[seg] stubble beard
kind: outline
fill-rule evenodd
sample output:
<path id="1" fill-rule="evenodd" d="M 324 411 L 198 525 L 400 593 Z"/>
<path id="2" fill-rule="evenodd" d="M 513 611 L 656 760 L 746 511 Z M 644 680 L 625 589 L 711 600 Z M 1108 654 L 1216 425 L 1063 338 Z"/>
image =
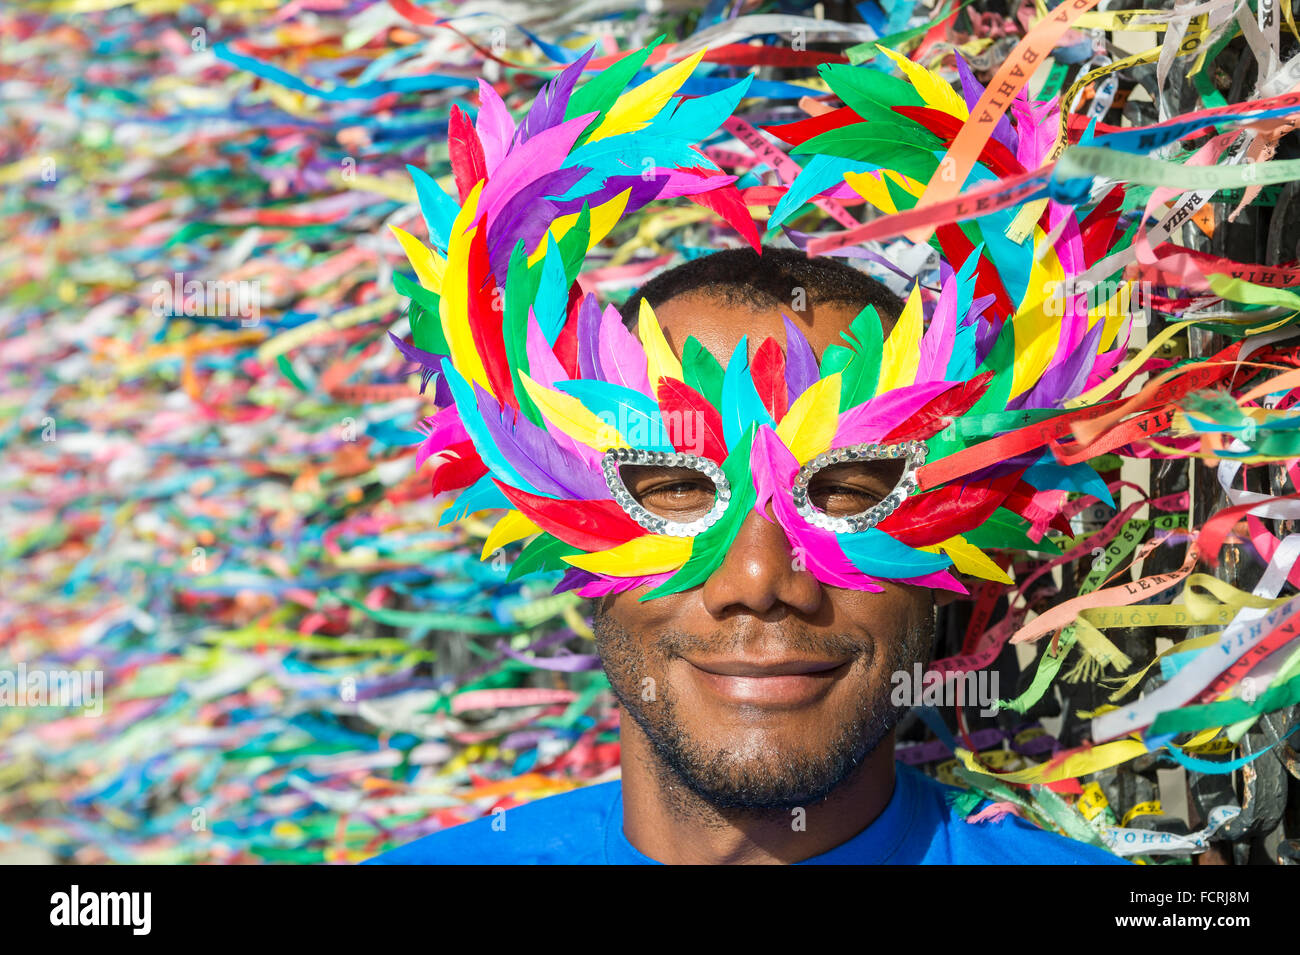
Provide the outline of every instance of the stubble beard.
<path id="1" fill-rule="evenodd" d="M 809 806 L 826 798 L 854 772 L 895 726 L 907 708 L 893 705 L 888 676 L 861 697 L 851 717 L 840 725 L 817 752 L 746 754 L 735 748 L 710 749 L 691 736 L 681 724 L 668 688 L 659 686 L 652 701 L 642 699 L 643 680 L 650 672 L 647 662 L 651 655 L 635 636 L 612 619 L 599 601 L 593 623 L 597 647 L 616 698 L 644 733 L 658 762 L 695 797 L 715 810 L 767 812 Z M 902 639 L 883 647 L 876 643 L 811 636 L 794 630 L 787 644 L 793 648 L 865 652 L 869 667 L 878 651 L 887 654 L 883 673 L 912 672 L 915 663 L 927 664 L 934 633 L 933 621 L 923 618 L 908 629 Z M 652 654 L 665 663 L 687 648 L 716 647 L 716 641 L 703 641 L 677 631 L 661 631 L 654 640 Z"/>

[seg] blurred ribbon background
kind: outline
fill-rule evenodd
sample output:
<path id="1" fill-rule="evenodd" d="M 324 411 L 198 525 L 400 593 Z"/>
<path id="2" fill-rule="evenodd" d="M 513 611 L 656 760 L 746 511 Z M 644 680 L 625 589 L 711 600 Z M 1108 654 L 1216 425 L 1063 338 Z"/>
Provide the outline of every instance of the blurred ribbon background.
<path id="1" fill-rule="evenodd" d="M 1049 7 L 992 0 L 840 3 L 412 2 L 408 0 L 228 0 L 206 3 L 61 0 L 0 10 L 0 190 L 4 241 L 0 248 L 0 667 L 24 693 L 35 675 L 78 674 L 83 706 L 0 700 L 0 858 L 66 862 L 350 862 L 500 808 L 618 775 L 617 720 L 581 600 L 541 578 L 510 579 L 507 553 L 482 554 L 485 526 L 439 524 L 429 473 L 414 460 L 433 398 L 387 336 L 410 330 L 393 278 L 406 260 L 388 225 L 423 229 L 408 162 L 450 181 L 446 139 L 452 105 L 473 115 L 483 79 L 516 111 L 594 43 L 594 67 L 667 35 L 646 76 L 707 46 L 704 69 L 678 92 L 695 96 L 755 74 L 741 113 L 751 126 L 805 118 L 800 101 L 826 93 L 819 63 L 889 65 L 877 42 L 955 78 L 954 49 L 985 82 Z M 1049 756 L 1086 740 L 1089 718 L 1112 698 L 1092 681 L 1100 671 L 1146 691 L 1177 672 L 1174 641 L 1212 638 L 1241 608 L 1274 609 L 1296 584 L 1299 449 L 1294 378 L 1251 399 L 1267 420 L 1230 398 L 1195 407 L 1196 432 L 1244 438 L 1255 451 L 1242 462 L 1095 458 L 1118 507 L 1075 493 L 1067 509 L 1078 538 L 1057 540 L 1063 557 L 1016 568 L 1022 605 L 991 584 L 945 614 L 937 657 L 985 654 L 1015 699 L 994 718 L 919 708 L 900 725 L 900 758 L 1075 838 L 1115 845 L 1117 831 L 1168 834 L 1149 862 L 1294 862 L 1300 859 L 1300 771 L 1293 701 L 1175 754 L 1152 746 L 1047 774 Z M 1298 54 L 1291 2 L 1150 4 L 1160 27 L 1128 23 L 1119 5 L 1105 0 L 1061 36 L 1029 88 L 1038 100 L 1062 95 L 1076 140 L 1089 119 L 1131 127 L 1243 101 Z M 1300 195 L 1295 182 L 1255 185 L 1248 179 L 1202 203 L 1176 234 L 1213 281 L 1210 288 L 1161 300 L 1131 349 L 1157 371 L 1242 338 L 1278 349 L 1299 306 Z M 662 266 L 740 242 L 711 210 L 684 202 L 623 221 L 589 259 L 584 281 L 616 303 Z M 1014 645 L 1006 638 L 1032 614 L 1109 585 L 1178 571 L 1184 560 L 1165 546 L 1215 518 L 1223 550 L 1214 573 L 1186 583 L 1182 603 L 1097 600 L 1063 640 Z M 741 138 L 729 127 L 706 150 L 754 206 L 774 206 L 790 160 L 776 142 Z M 928 250 L 901 239 L 875 243 L 858 261 L 903 289 L 873 254 L 915 274 Z M 859 224 L 854 214 L 809 203 L 784 233 L 793 241 Z M 1293 127 L 1275 127 L 1259 158 L 1300 156 Z M 1190 35 L 1207 42 L 1174 68 L 1171 52 Z M 1294 674 L 1277 660 L 1262 680 L 1260 694 Z"/>

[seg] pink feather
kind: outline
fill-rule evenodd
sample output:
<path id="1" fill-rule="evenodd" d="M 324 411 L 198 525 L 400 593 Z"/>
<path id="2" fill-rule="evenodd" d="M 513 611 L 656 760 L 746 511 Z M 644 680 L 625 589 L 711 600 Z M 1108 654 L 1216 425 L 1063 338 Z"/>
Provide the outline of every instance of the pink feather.
<path id="1" fill-rule="evenodd" d="M 529 368 L 529 376 L 542 385 L 550 388 L 555 382 L 571 380 L 569 376 L 547 342 L 530 304 L 526 344 L 526 351 Z M 558 445 L 584 462 L 590 467 L 598 467 L 602 455 L 594 449 L 577 441 L 555 428 L 547 428 L 548 432 Z"/>
<path id="2" fill-rule="evenodd" d="M 763 425 L 757 429 L 751 453 L 751 470 L 760 505 L 759 513 L 770 522 L 774 521 L 766 513 L 766 505 L 770 500 L 778 525 L 782 527 L 791 543 L 799 552 L 806 568 L 815 573 L 819 580 L 832 586 L 877 593 L 883 590 L 873 577 L 864 574 L 852 565 L 841 549 L 833 533 L 810 525 L 796 512 L 790 493 L 799 464 L 770 427 Z"/>
<path id="3" fill-rule="evenodd" d="M 958 291 L 956 274 L 949 276 L 942 289 L 933 315 L 920 344 L 920 358 L 915 382 L 939 381 L 943 380 L 952 354 L 957 318 L 956 312 Z"/>
<path id="4" fill-rule="evenodd" d="M 939 381 L 905 386 L 888 392 L 841 413 L 838 426 L 831 447 L 836 448 L 878 440 L 898 427 L 923 406 L 937 396 L 962 383 Z"/>
<path id="5" fill-rule="evenodd" d="M 579 596 L 585 598 L 591 598 L 620 593 L 644 585 L 657 586 L 672 577 L 677 571 L 671 571 L 655 574 L 624 578 L 601 575 L 598 580 L 588 582 L 576 590 Z"/>
<path id="6" fill-rule="evenodd" d="M 493 87 L 483 79 L 479 77 L 480 108 L 476 123 L 476 130 L 483 148 L 487 173 L 490 178 L 507 153 L 515 130 L 515 123 L 504 103 Z"/>
<path id="7" fill-rule="evenodd" d="M 598 113 L 588 113 L 543 131 L 510 151 L 500 163 L 495 174 L 483 189 L 473 226 L 485 221 L 489 229 L 504 206 L 524 186 L 545 174 L 559 168 L 568 155 L 578 137 Z"/>
<path id="8" fill-rule="evenodd" d="M 426 419 L 430 426 L 428 437 L 422 442 L 417 453 L 417 471 L 429 456 L 455 444 L 471 440 L 463 425 L 457 409 L 453 404 L 440 410 L 434 415 Z"/>
<path id="9" fill-rule="evenodd" d="M 600 318 L 598 344 L 598 364 L 606 381 L 627 387 L 652 397 L 648 377 L 648 363 L 644 348 L 640 342 L 625 326 L 617 309 L 611 305 L 606 307 Z"/>

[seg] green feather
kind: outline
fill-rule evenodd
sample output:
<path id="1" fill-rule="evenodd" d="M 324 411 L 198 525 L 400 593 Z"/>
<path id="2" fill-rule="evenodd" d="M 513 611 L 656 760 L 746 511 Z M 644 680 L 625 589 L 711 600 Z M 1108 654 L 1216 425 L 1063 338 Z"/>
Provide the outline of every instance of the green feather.
<path id="1" fill-rule="evenodd" d="M 571 286 L 576 279 L 586 259 L 591 232 L 590 225 L 591 214 L 589 204 L 585 200 L 575 223 L 558 243 L 567 283 Z"/>
<path id="2" fill-rule="evenodd" d="M 408 315 L 415 347 L 434 354 L 446 355 L 451 353 L 443 332 L 439 311 L 440 297 L 402 274 L 395 271 L 393 275 L 394 286 L 398 293 L 411 300 Z"/>
<path id="3" fill-rule="evenodd" d="M 745 519 L 753 509 L 757 498 L 750 471 L 750 457 L 756 426 L 751 424 L 723 464 L 723 471 L 732 487 L 732 496 L 722 517 L 708 529 L 694 538 L 691 556 L 673 576 L 641 597 L 640 601 L 679 592 L 704 583 L 717 569 L 723 556 L 733 543 Z"/>
<path id="4" fill-rule="evenodd" d="M 849 333 L 841 332 L 841 336 L 850 342 L 850 359 L 843 368 L 839 409 L 843 411 L 867 401 L 874 396 L 878 385 L 884 340 L 883 324 L 874 306 L 865 306 L 850 325 Z"/>
<path id="5" fill-rule="evenodd" d="M 507 359 L 514 385 L 514 392 L 522 413 L 533 423 L 542 428 L 546 427 L 543 416 L 524 388 L 519 377 L 520 372 L 528 373 L 530 369 L 527 357 L 527 331 L 528 309 L 536 293 L 541 273 L 540 263 L 531 273 L 527 266 L 527 255 L 524 248 L 524 239 L 519 239 L 512 253 L 504 289 L 503 335 Z"/>
<path id="6" fill-rule="evenodd" d="M 698 392 L 716 407 L 721 407 L 724 372 L 718 360 L 704 348 L 694 336 L 688 336 L 683 349 L 682 359 L 684 383 Z"/>
<path id="7" fill-rule="evenodd" d="M 1063 550 L 1046 536 L 1040 541 L 1034 541 L 1027 535 L 1032 522 L 1005 508 L 999 507 L 988 520 L 974 530 L 963 532 L 963 536 L 971 543 L 982 549 L 1008 549 L 1039 552 L 1059 556 Z"/>
<path id="8" fill-rule="evenodd" d="M 506 577 L 506 583 L 512 582 L 522 576 L 533 572 L 563 570 L 569 566 L 560 558 L 584 552 L 580 549 L 567 544 L 548 533 L 542 533 L 527 543 L 513 563 Z"/>
<path id="9" fill-rule="evenodd" d="M 601 124 L 607 112 L 624 92 L 653 50 L 666 38 L 662 34 L 647 47 L 629 55 L 604 69 L 589 81 L 573 91 L 565 110 L 565 121 L 596 111 L 599 115 L 595 117 L 576 141 L 573 150 L 578 149 Z"/>
<path id="10" fill-rule="evenodd" d="M 857 123 L 817 135 L 791 149 L 791 155 L 806 154 L 827 154 L 869 163 L 904 173 L 914 179 L 927 181 L 940 164 L 934 152 L 941 147 L 923 145 L 924 140 L 932 137 L 917 128 L 908 132 L 907 136 L 899 136 L 887 131 L 882 133 L 870 128 L 873 123 Z"/>
<path id="11" fill-rule="evenodd" d="M 901 117 L 890 108 L 894 105 L 926 106 L 924 99 L 910 82 L 877 69 L 840 64 L 822 64 L 817 70 L 838 98 L 866 120 L 899 123 Z"/>

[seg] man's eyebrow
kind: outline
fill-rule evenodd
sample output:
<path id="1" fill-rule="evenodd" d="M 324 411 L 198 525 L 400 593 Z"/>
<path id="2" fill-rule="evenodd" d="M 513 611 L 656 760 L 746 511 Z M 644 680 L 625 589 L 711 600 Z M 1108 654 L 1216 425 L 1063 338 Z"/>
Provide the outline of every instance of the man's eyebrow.
<path id="1" fill-rule="evenodd" d="M 855 461 L 841 462 L 825 466 L 817 471 L 815 476 L 826 474 L 857 473 L 865 472 L 873 476 L 896 476 L 900 477 L 905 469 L 905 463 L 902 458 L 896 459 L 867 459 Z"/>

